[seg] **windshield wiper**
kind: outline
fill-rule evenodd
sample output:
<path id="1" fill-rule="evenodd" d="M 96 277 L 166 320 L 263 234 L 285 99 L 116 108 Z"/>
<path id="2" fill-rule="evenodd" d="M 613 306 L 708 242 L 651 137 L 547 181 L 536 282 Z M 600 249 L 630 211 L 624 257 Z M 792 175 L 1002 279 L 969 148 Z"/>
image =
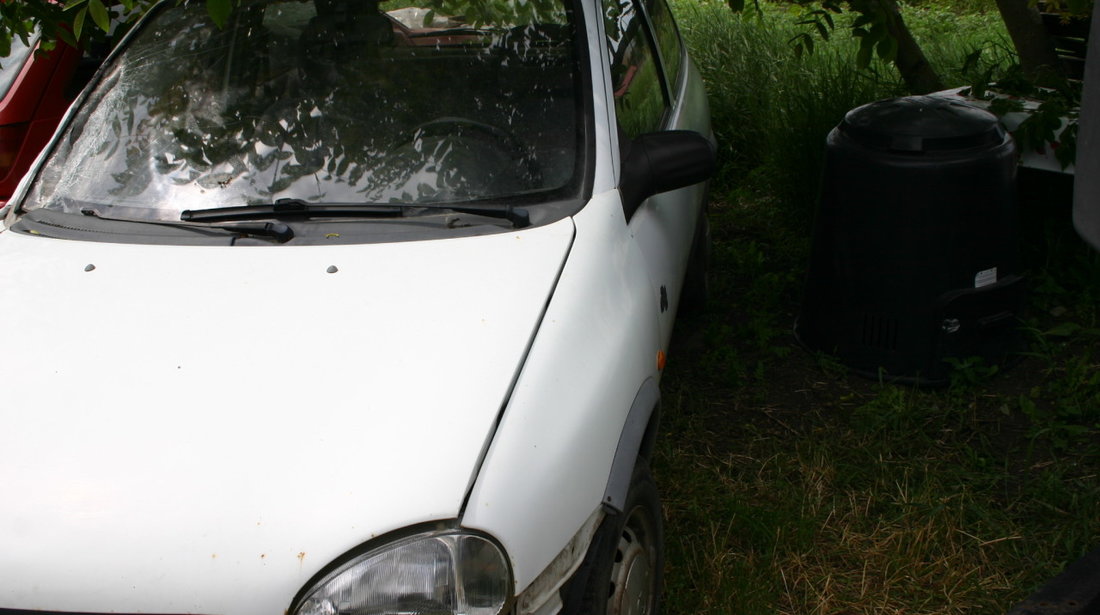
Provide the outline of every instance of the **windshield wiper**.
<path id="1" fill-rule="evenodd" d="M 158 220 L 146 220 L 130 218 L 118 218 L 101 215 L 97 210 L 90 208 L 80 209 L 81 214 L 103 220 L 163 226 L 174 228 L 227 231 L 245 236 L 254 236 L 267 237 L 284 244 L 294 237 L 293 230 L 286 224 L 279 222 L 252 223 L 246 222 L 231 224 L 181 224 L 177 222 Z"/>
<path id="2" fill-rule="evenodd" d="M 524 228 L 530 225 L 530 217 L 528 211 L 524 208 L 517 208 L 511 205 L 496 205 L 486 204 L 484 205 L 461 205 L 429 206 L 430 209 L 442 209 L 471 214 L 504 219 L 512 223 L 515 228 Z"/>
<path id="3" fill-rule="evenodd" d="M 184 210 L 179 217 L 184 221 L 229 221 L 277 218 L 346 217 L 368 217 L 372 218 L 405 217 L 418 215 L 417 210 L 450 211 L 503 219 L 509 221 L 517 228 L 522 228 L 530 225 L 530 217 L 526 209 L 498 204 L 463 205 L 455 204 L 421 204 L 399 205 L 368 203 L 310 203 L 300 199 L 283 198 L 269 204 L 259 204 L 196 210 Z"/>
<path id="4" fill-rule="evenodd" d="M 401 206 L 368 203 L 360 204 L 341 203 L 323 204 L 309 203 L 300 199 L 283 198 L 269 204 L 257 204 L 196 210 L 183 210 L 179 218 L 184 221 L 229 221 L 292 217 L 300 217 L 304 218 L 325 216 L 342 217 L 400 217 L 405 214 Z"/>

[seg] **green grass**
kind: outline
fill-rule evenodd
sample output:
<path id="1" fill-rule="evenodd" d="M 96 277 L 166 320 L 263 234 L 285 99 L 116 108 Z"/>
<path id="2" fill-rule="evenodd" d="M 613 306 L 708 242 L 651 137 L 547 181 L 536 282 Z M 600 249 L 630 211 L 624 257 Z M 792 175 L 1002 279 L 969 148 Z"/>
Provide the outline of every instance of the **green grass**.
<path id="1" fill-rule="evenodd" d="M 831 41 L 816 43 L 814 52 L 797 59 L 789 41 L 807 28 L 799 24 L 798 7 L 762 3 L 760 12 L 748 8 L 743 14 L 732 14 L 724 2 L 712 0 L 680 0 L 674 4 L 682 31 L 707 84 L 722 166 L 717 182 L 719 191 L 741 188 L 758 189 L 797 208 L 792 215 L 805 217 L 815 197 L 824 152 L 817 146 L 843 117 L 845 112 L 863 103 L 903 94 L 903 84 L 893 67 L 876 61 L 868 72 L 852 69 L 857 45 L 847 31 L 848 18 L 839 18 Z M 905 17 L 948 86 L 967 86 L 992 66 L 1008 66 L 1011 46 L 996 13 L 956 15 L 935 6 L 907 9 Z M 981 49 L 979 63 L 963 71 L 967 57 Z"/>
<path id="2" fill-rule="evenodd" d="M 746 185 L 745 173 L 756 173 L 749 184 L 787 185 L 794 191 L 781 197 L 796 200 L 815 188 L 813 178 L 793 177 L 792 173 L 820 165 L 820 148 L 805 148 L 804 143 L 820 142 L 831 127 L 852 107 L 899 91 L 896 84 L 850 70 L 848 59 L 855 50 L 850 41 L 837 40 L 838 45 L 819 45 L 816 53 L 801 62 L 794 60 L 789 40 L 802 30 L 791 13 L 767 4 L 762 14 L 750 11 L 733 16 L 723 2 L 681 2 L 677 4 L 681 27 L 707 84 L 722 166 L 717 182 L 719 190 Z"/>
<path id="3" fill-rule="evenodd" d="M 810 56 L 796 61 L 787 42 L 798 30 L 783 8 L 765 4 L 763 16 L 731 15 L 724 3 L 679 0 L 675 5 L 680 24 L 708 85 L 722 163 L 710 214 L 713 234 L 712 301 L 700 316 L 680 321 L 663 384 L 663 423 L 654 467 L 666 512 L 666 612 L 671 614 L 1002 613 L 1100 540 L 1100 256 L 1088 249 L 1070 229 L 1066 188 L 1041 179 L 1023 193 L 1025 263 L 1032 288 L 1028 353 L 1009 369 L 969 359 L 957 360 L 952 385 L 940 390 L 918 390 L 855 378 L 829 356 L 808 353 L 794 342 L 791 327 L 799 306 L 826 133 L 855 105 L 900 93 L 898 78 L 887 65 L 862 74 L 851 69 L 852 43 L 840 33 Z M 987 62 L 1003 61 L 1004 38 L 994 12 L 957 12 L 960 6 L 941 0 L 904 8 L 906 17 L 942 74 L 961 80 L 964 58 L 982 44 Z"/>

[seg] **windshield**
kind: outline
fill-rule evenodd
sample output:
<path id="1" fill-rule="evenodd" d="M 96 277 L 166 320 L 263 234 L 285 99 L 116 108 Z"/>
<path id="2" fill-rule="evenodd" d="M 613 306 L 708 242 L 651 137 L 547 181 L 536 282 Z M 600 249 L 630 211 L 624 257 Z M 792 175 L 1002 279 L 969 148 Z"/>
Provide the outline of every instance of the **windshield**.
<path id="1" fill-rule="evenodd" d="M 150 19 L 103 76 L 40 173 L 22 207 L 76 213 L 89 208 L 130 218 L 178 219 L 183 210 L 256 205 L 291 199 L 312 203 L 382 203 L 417 205 L 508 199 L 529 203 L 575 195 L 579 185 L 578 73 L 571 9 L 557 0 L 507 0 L 476 6 L 447 6 L 447 1 L 308 0 L 242 3 L 223 29 L 210 22 L 204 2 L 164 7 Z"/>
<path id="2" fill-rule="evenodd" d="M 8 55 L 0 59 L 0 99 L 6 97 L 11 87 L 20 73 L 26 61 L 30 56 L 37 43 L 37 33 L 29 39 L 29 45 L 24 45 L 21 39 L 17 36 L 12 37 L 10 51 Z"/>

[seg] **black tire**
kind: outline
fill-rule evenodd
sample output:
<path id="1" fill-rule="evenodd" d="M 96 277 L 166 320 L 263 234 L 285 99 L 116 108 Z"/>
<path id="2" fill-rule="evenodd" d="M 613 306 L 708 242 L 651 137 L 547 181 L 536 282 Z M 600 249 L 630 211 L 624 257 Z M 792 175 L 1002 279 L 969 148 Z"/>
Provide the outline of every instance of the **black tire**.
<path id="1" fill-rule="evenodd" d="M 711 242 L 709 222 L 705 207 L 699 214 L 681 294 L 679 313 L 687 315 L 698 314 L 702 312 L 709 297 L 709 282 L 708 278 L 710 259 L 710 250 Z"/>
<path id="2" fill-rule="evenodd" d="M 586 559 L 591 565 L 585 585 L 580 613 L 587 615 L 658 615 L 663 581 L 664 552 L 663 547 L 663 528 L 659 496 L 646 461 L 641 458 L 635 466 L 623 513 L 607 517 L 593 541 Z"/>

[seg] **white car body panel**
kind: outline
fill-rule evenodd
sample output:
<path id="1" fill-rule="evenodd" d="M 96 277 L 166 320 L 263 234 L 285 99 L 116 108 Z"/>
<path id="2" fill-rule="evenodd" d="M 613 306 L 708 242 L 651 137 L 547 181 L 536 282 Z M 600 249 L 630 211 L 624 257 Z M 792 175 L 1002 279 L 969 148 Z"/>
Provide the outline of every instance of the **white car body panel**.
<path id="1" fill-rule="evenodd" d="M 630 229 L 640 246 L 639 250 L 646 262 L 646 270 L 651 277 L 651 300 L 654 305 L 662 306 L 662 287 L 665 309 L 659 313 L 661 349 L 666 349 L 670 340 L 684 272 L 687 266 L 688 252 L 677 248 L 690 245 L 695 226 L 693 217 L 685 215 L 683 195 L 678 191 L 653 197 L 636 212 L 630 223 Z M 698 188 L 690 188 L 686 191 L 702 190 Z"/>
<path id="2" fill-rule="evenodd" d="M 594 165 L 592 194 L 596 195 L 615 189 L 620 167 L 619 152 L 616 138 L 604 138 L 604 135 L 616 135 L 616 123 L 613 106 L 606 103 L 614 100 L 609 69 L 606 59 L 606 48 L 603 18 L 597 9 L 599 5 L 592 2 L 583 2 L 583 16 L 586 27 L 585 31 L 589 50 L 589 67 L 592 77 L 593 126 L 594 134 L 601 137 L 592 139 L 594 146 Z"/>
<path id="3" fill-rule="evenodd" d="M 657 353 L 667 351 L 695 226 L 706 186 L 698 185 L 648 198 L 627 224 L 617 190 L 597 195 L 574 218 L 578 231 L 575 246 L 475 486 L 462 522 L 465 527 L 484 530 L 498 537 L 512 556 L 517 591 L 526 587 L 557 555 L 601 503 L 619 439 L 635 396 L 648 378 L 660 382 Z M 671 127 L 710 134 L 709 111 L 694 67 L 685 56 L 683 87 L 670 120 Z M 692 93 L 693 106 L 684 104 L 688 88 L 700 88 Z M 617 142 L 613 133 L 597 142 Z M 532 520 L 530 511 L 547 512 Z M 665 286 L 663 310 L 661 287 Z"/>
<path id="4" fill-rule="evenodd" d="M 658 354 L 667 350 L 704 187 L 698 185 L 650 198 L 627 221 L 618 191 L 622 166 L 601 4 L 582 2 L 592 82 L 589 202 L 573 216 L 541 227 L 468 238 L 343 246 L 219 247 L 148 246 L 53 240 L 0 231 L 0 302 L 20 315 L 9 325 L 0 357 L 9 377 L 9 392 L 0 408 L 0 449 L 10 461 L 0 465 L 0 607 L 51 611 L 279 615 L 311 578 L 340 555 L 381 535 L 428 521 L 454 521 L 498 539 L 510 559 L 517 595 L 547 569 L 559 578 L 576 565 L 550 566 L 567 545 L 580 557 L 595 530 L 622 434 L 641 386 L 659 382 Z M 685 52 L 683 76 L 666 128 L 711 133 L 704 92 Z"/>
<path id="5" fill-rule="evenodd" d="M 305 582 L 340 554 L 380 534 L 420 522 L 455 518 L 572 243 L 574 224 L 568 218 L 551 225 L 487 236 L 425 242 L 275 249 L 127 245 L 53 240 L 7 232 L 0 234 L 0 301 L 18 315 L 8 324 L 0 357 L 9 383 L 0 412 L 0 494 L 0 604 L 7 608 L 144 613 L 282 613 Z"/>
<path id="6" fill-rule="evenodd" d="M 698 217 L 706 214 L 700 208 L 690 211 L 684 211 L 687 204 L 702 204 L 705 200 L 706 185 L 700 184 L 653 196 L 640 207 L 630 222 L 631 229 L 640 246 L 653 282 L 656 302 L 662 303 L 661 290 L 663 286 L 665 307 L 660 314 L 662 348 L 667 348 L 670 341 L 690 251 Z M 711 129 L 707 101 L 695 66 L 685 54 L 683 58 L 683 78 L 669 121 L 669 129 L 692 130 L 710 137 Z"/>
<path id="7" fill-rule="evenodd" d="M 628 232 L 617 191 L 595 196 L 575 218 L 577 234 L 571 253 L 471 495 L 462 525 L 492 533 L 512 556 L 516 587 L 521 590 L 556 556 L 600 504 L 619 437 L 632 402 L 642 382 L 657 375 L 657 353 L 660 349 L 656 301 L 652 301 L 652 288 L 640 250 Z"/>

